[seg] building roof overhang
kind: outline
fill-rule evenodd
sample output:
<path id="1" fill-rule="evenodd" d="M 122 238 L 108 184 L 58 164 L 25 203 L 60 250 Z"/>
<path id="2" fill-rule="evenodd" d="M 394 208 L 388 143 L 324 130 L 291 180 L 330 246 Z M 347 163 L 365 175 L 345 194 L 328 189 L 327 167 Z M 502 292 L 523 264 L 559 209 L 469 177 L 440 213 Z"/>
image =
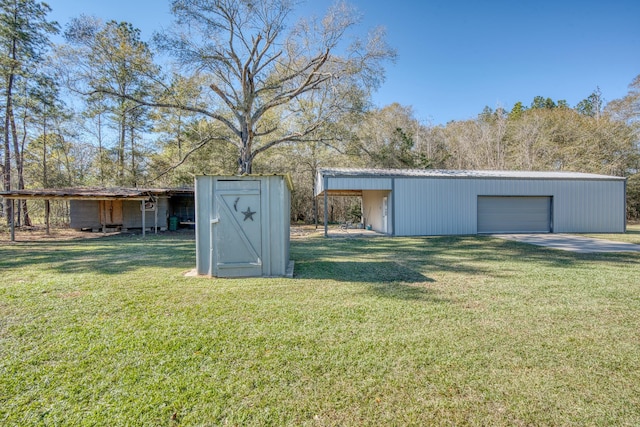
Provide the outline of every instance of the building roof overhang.
<path id="1" fill-rule="evenodd" d="M 0 192 L 0 196 L 6 199 L 61 200 L 139 200 L 137 201 L 147 200 L 153 197 L 168 196 L 182 194 L 193 194 L 194 190 L 190 188 L 164 189 L 142 188 L 112 188 L 90 187 L 78 187 L 74 188 L 44 189 L 13 190 Z"/>

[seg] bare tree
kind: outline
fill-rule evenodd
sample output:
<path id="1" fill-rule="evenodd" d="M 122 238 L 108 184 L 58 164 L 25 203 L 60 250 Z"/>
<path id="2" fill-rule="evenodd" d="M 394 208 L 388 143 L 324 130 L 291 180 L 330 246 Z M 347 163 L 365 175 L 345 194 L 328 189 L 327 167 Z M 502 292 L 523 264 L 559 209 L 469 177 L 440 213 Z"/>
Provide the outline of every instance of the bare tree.
<path id="1" fill-rule="evenodd" d="M 344 100 L 341 95 L 334 98 L 335 106 L 326 106 L 313 121 L 307 121 L 304 128 L 286 127 L 286 118 L 296 114 L 294 101 L 312 93 L 345 82 L 368 91 L 379 86 L 383 77 L 382 62 L 394 58 L 395 53 L 386 43 L 381 28 L 369 33 L 367 40 L 355 39 L 347 45 L 347 37 L 359 19 L 357 12 L 344 2 L 331 8 L 323 19 L 302 20 L 295 25 L 289 26 L 296 2 L 289 0 L 173 0 L 172 11 L 177 20 L 174 29 L 155 36 L 160 48 L 172 55 L 183 69 L 203 78 L 204 82 L 199 96 L 186 102 L 178 96 L 171 98 L 171 86 L 166 85 L 159 97 L 124 96 L 143 105 L 177 109 L 197 113 L 223 124 L 231 133 L 224 139 L 238 149 L 238 173 L 251 173 L 254 158 L 259 154 L 281 143 L 303 141 L 324 124 L 328 114 L 334 114 Z M 94 90 L 113 95 L 119 95 L 107 86 L 96 86 Z"/>

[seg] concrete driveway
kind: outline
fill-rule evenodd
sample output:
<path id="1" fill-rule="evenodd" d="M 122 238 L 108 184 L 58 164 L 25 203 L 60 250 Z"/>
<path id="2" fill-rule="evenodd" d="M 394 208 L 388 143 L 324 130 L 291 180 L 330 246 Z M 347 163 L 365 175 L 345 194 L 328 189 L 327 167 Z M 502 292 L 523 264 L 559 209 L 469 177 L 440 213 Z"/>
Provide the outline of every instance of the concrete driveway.
<path id="1" fill-rule="evenodd" d="M 562 250 L 580 253 L 603 253 L 626 252 L 640 252 L 640 245 L 623 242 L 619 242 L 568 234 L 493 234 L 494 237 L 510 240 Z"/>

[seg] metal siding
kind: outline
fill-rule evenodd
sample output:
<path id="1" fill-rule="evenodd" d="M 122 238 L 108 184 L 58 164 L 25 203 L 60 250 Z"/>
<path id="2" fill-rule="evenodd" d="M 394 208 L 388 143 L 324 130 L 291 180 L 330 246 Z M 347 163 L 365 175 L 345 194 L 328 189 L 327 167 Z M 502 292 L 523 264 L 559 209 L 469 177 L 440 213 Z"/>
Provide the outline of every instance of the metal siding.
<path id="1" fill-rule="evenodd" d="M 122 207 L 123 213 L 123 222 L 122 226 L 125 228 L 142 228 L 142 220 L 141 201 L 123 201 Z M 153 224 L 153 217 L 150 218 L 148 215 L 144 218 L 148 221 L 144 224 L 147 228 L 150 224 L 149 219 L 151 219 L 151 224 Z"/>
<path id="2" fill-rule="evenodd" d="M 211 264 L 211 212 L 211 198 L 213 187 L 213 177 L 207 176 L 198 176 L 195 180 L 195 198 L 196 220 L 196 270 L 199 275 L 212 275 Z"/>
<path id="3" fill-rule="evenodd" d="M 364 177 L 360 178 L 356 177 L 334 177 L 328 176 L 328 190 L 392 190 L 392 185 L 391 178 L 386 178 Z"/>
<path id="4" fill-rule="evenodd" d="M 284 276 L 289 263 L 289 248 L 290 190 L 283 176 L 263 176 L 231 177 L 197 176 L 195 185 L 196 205 L 196 267 L 198 274 L 214 276 L 218 274 L 212 261 L 211 242 L 212 227 L 211 222 L 215 213 L 213 209 L 213 201 L 219 182 L 227 180 L 244 181 L 261 181 L 260 214 L 255 216 L 260 218 L 262 235 L 261 239 L 263 275 L 268 276 Z"/>
<path id="5" fill-rule="evenodd" d="M 318 171 L 315 178 L 315 191 L 314 198 L 323 192 L 325 187 L 324 182 L 324 177 L 322 173 L 322 171 Z"/>
<path id="6" fill-rule="evenodd" d="M 282 228 L 281 235 L 284 237 L 283 240 L 282 254 L 281 259 L 278 265 L 286 275 L 289 266 L 290 258 L 290 233 L 291 211 L 291 192 L 284 179 L 279 183 L 281 201 L 280 206 L 281 210 L 281 222 Z"/>
<path id="7" fill-rule="evenodd" d="M 74 229 L 91 228 L 101 228 L 100 220 L 99 201 L 89 200 L 69 200 L 70 208 L 70 228 Z"/>
<path id="8" fill-rule="evenodd" d="M 273 211 L 278 208 L 272 203 L 272 198 L 277 195 L 271 191 L 271 180 L 268 178 L 262 179 L 261 186 L 262 195 L 260 205 L 261 203 L 261 235 L 262 248 L 261 252 L 262 258 L 262 275 L 269 276 L 272 274 L 272 258 L 275 262 L 278 258 L 277 254 L 271 254 L 279 242 L 277 242 L 271 238 L 273 229 L 272 227 L 278 224 L 272 224 L 271 216 L 274 215 L 274 219 L 277 214 L 278 213 Z M 274 257 L 271 255 L 277 255 Z"/>
<path id="9" fill-rule="evenodd" d="M 123 228 L 142 228 L 142 218 L 141 201 L 124 201 L 123 202 Z M 167 227 L 168 201 L 166 198 L 158 198 L 156 203 L 157 215 L 157 227 Z M 146 211 L 145 220 L 145 228 L 154 228 L 156 219 L 156 211 L 150 210 Z"/>
<path id="10" fill-rule="evenodd" d="M 290 218 L 290 192 L 284 180 L 279 176 L 274 176 L 270 177 L 265 177 L 265 198 L 267 213 L 268 217 L 265 218 L 265 226 L 263 230 L 264 235 L 263 242 L 265 242 L 263 254 L 265 269 L 264 274 L 268 276 L 281 276 L 285 274 L 288 266 L 289 258 L 289 237 L 290 232 L 289 228 Z"/>
<path id="11" fill-rule="evenodd" d="M 123 228 L 142 228 L 142 218 L 141 201 L 130 201 L 124 200 L 122 205 L 123 209 Z M 155 224 L 155 211 L 146 211 L 145 220 L 145 228 L 153 228 Z M 158 213 L 158 227 L 166 226 L 166 221 L 162 217 L 161 210 Z M 161 206 L 156 206 L 157 210 Z"/>
<path id="12" fill-rule="evenodd" d="M 392 189 L 388 196 L 388 216 L 387 220 L 388 224 L 387 226 L 388 230 L 388 233 L 394 236 L 396 235 L 396 231 L 395 220 L 396 217 L 395 212 L 395 204 L 393 200 L 395 193 L 395 179 L 392 179 L 391 184 Z"/>
<path id="13" fill-rule="evenodd" d="M 548 196 L 553 197 L 553 232 L 615 232 L 621 230 L 611 220 L 617 216 L 616 212 L 621 208 L 620 202 L 615 201 L 616 188 L 620 187 L 621 181 L 587 180 L 539 180 L 501 180 L 478 180 L 478 195 L 491 196 Z"/>
<path id="14" fill-rule="evenodd" d="M 488 179 L 407 178 L 396 178 L 394 199 L 396 219 L 396 235 L 432 235 L 477 234 L 477 196 L 553 196 L 553 232 L 624 232 L 624 181 L 614 180 Z"/>
<path id="15" fill-rule="evenodd" d="M 625 197 L 624 182 L 618 181 L 574 181 L 572 182 L 561 182 L 557 183 L 558 191 L 562 196 L 554 199 L 554 232 L 624 232 L 625 222 Z"/>
<path id="16" fill-rule="evenodd" d="M 435 179 L 413 178 L 415 179 L 396 179 L 395 188 L 396 235 L 433 235 L 466 234 L 475 233 L 475 213 L 472 217 L 469 212 L 475 212 L 475 201 L 470 196 L 473 192 L 469 180 Z"/>

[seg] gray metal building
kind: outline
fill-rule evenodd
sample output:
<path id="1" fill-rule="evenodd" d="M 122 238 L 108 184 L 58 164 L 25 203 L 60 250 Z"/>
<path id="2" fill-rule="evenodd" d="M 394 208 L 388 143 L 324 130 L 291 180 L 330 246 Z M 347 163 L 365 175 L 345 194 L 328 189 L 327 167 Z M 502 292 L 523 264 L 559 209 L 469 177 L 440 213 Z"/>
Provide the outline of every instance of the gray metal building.
<path id="1" fill-rule="evenodd" d="M 362 200 L 363 223 L 378 232 L 400 236 L 425 235 L 459 235 L 485 233 L 609 233 L 625 232 L 626 227 L 626 179 L 621 177 L 571 172 L 414 170 L 344 169 L 321 169 L 317 175 L 316 196 L 324 198 L 325 212 L 325 234 L 327 229 L 326 207 L 330 196 L 360 196 Z"/>

